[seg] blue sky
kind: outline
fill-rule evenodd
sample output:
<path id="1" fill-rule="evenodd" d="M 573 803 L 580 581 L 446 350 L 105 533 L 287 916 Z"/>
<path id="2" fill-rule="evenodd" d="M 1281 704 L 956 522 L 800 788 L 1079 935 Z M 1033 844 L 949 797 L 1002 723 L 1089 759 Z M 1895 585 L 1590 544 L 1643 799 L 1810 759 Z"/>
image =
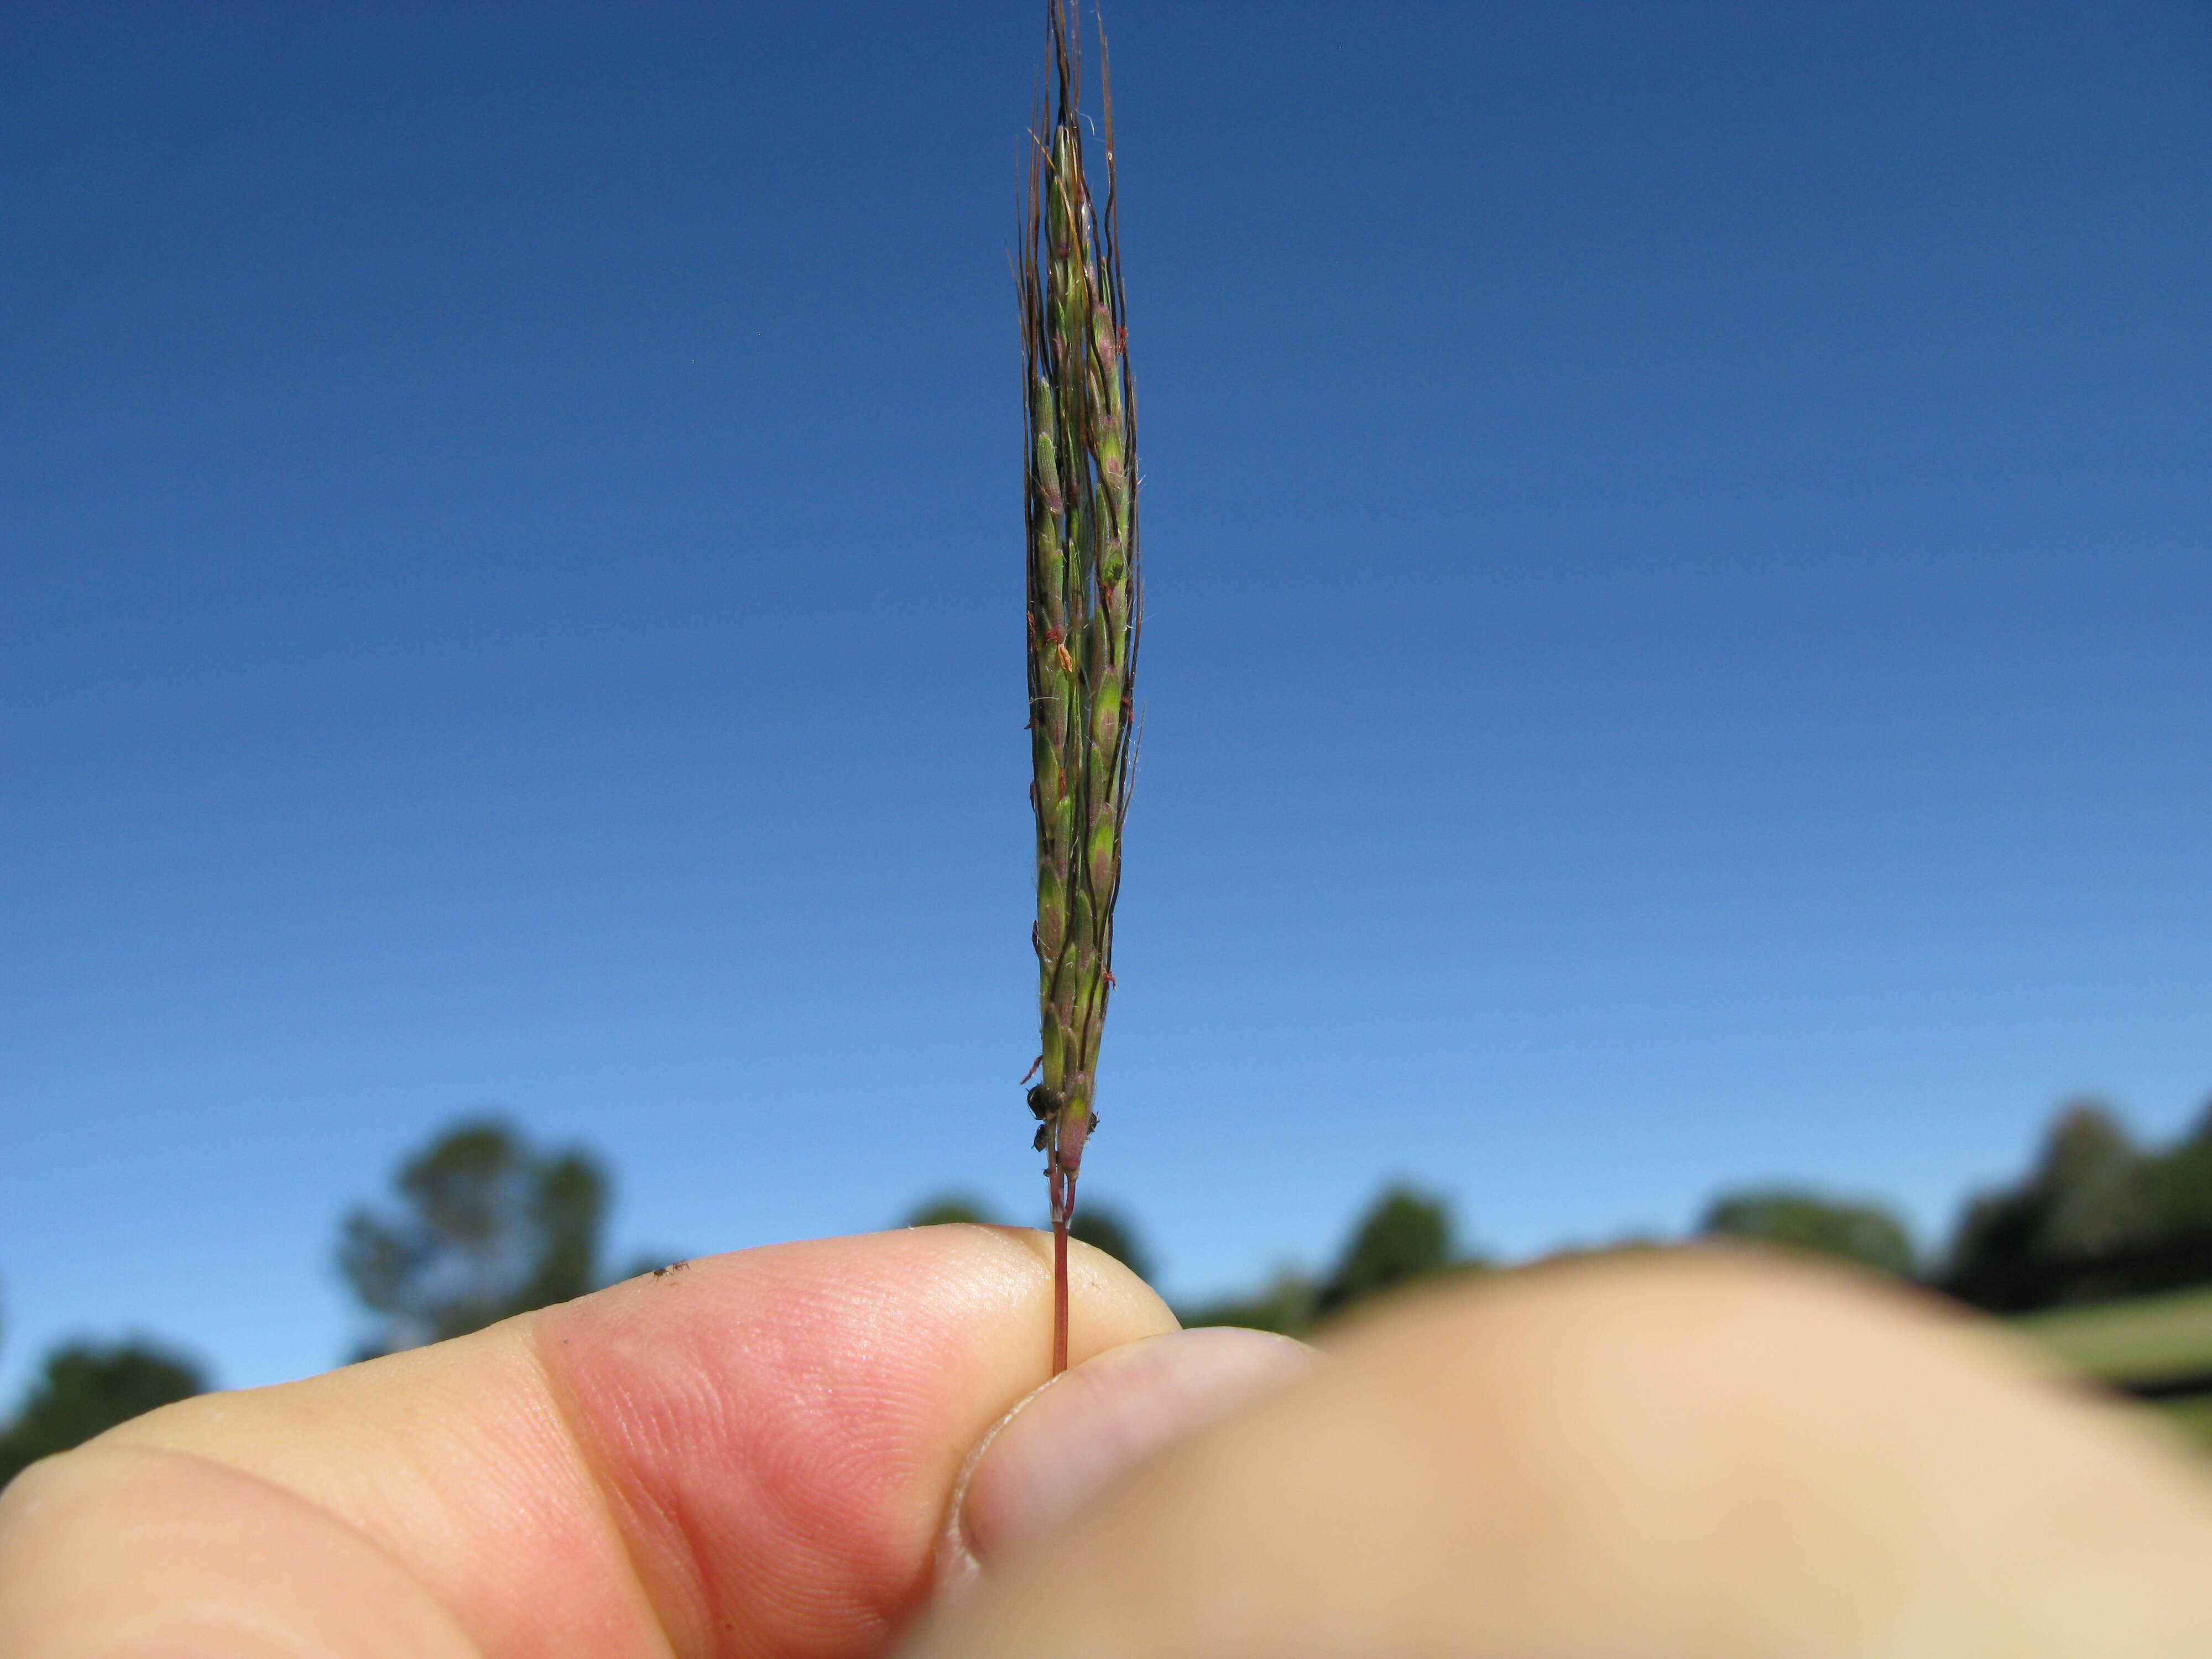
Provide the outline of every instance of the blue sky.
<path id="1" fill-rule="evenodd" d="M 1383 1180 L 1407 1175 L 1449 1194 L 1473 1241 L 1506 1255 L 1688 1225 L 1717 1189 L 1779 1179 L 1887 1198 L 1936 1238 L 1968 1190 L 2016 1172 L 2060 1098 L 2094 1090 L 2163 1138 L 2212 1093 L 2212 19 L 2185 5 L 1269 5 L 1119 0 L 1112 29 L 1146 532 L 1146 732 L 1088 1189 L 1133 1212 L 1180 1297 L 1323 1261 Z M 1042 7 L 14 7 L 0 12 L 0 842 L 1 1401 L 59 1337 L 154 1332 L 248 1384 L 332 1364 L 359 1331 L 331 1263 L 339 1215 L 457 1112 L 496 1103 L 541 1139 L 589 1142 L 617 1171 L 617 1259 L 879 1227 L 947 1186 L 1042 1211 L 1018 1078 L 1034 1053 L 1012 240 Z"/>

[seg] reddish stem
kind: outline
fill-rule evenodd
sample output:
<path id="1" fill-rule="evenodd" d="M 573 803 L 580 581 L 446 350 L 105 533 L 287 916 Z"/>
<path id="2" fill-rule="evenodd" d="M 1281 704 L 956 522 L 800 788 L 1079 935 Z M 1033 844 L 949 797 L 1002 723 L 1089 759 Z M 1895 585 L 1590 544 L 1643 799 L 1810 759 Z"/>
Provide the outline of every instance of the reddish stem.
<path id="1" fill-rule="evenodd" d="M 1066 1370 L 1069 1329 L 1069 1290 L 1067 1267 L 1068 1222 L 1065 1212 L 1055 1206 L 1054 1222 L 1054 1317 L 1052 1376 L 1056 1376 Z"/>
<path id="2" fill-rule="evenodd" d="M 1061 1132 L 1066 1125 L 1064 1112 L 1054 1121 L 1048 1170 L 1050 1210 L 1054 1237 L 1054 1292 L 1053 1376 L 1057 1376 L 1066 1370 L 1070 1316 L 1070 1296 L 1067 1266 L 1068 1232 L 1073 1209 L 1076 1173 L 1061 1161 Z"/>

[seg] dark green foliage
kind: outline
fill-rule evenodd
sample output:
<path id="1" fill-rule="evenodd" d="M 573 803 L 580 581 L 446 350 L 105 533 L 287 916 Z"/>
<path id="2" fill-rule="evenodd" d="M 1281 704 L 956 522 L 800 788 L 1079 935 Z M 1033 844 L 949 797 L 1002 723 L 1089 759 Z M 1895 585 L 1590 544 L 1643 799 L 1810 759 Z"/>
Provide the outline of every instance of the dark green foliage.
<path id="1" fill-rule="evenodd" d="M 1149 1280 L 1152 1275 L 1149 1254 L 1140 1243 L 1127 1215 L 1115 1206 L 1088 1200 L 1070 1223 L 1069 1236 L 1112 1255 L 1141 1279 Z"/>
<path id="2" fill-rule="evenodd" d="M 1225 1300 L 1179 1311 L 1180 1322 L 1187 1328 L 1206 1326 L 1232 1326 L 1273 1332 L 1285 1335 L 1302 1336 L 1311 1329 L 1317 1316 L 1318 1289 L 1310 1279 L 1294 1272 L 1279 1274 L 1258 1297 Z"/>
<path id="3" fill-rule="evenodd" d="M 364 1358 L 462 1334 L 521 1312 L 574 1297 L 597 1287 L 600 1232 L 607 1204 L 608 1178 L 595 1158 L 578 1148 L 540 1155 L 501 1119 L 484 1118 L 459 1123 L 404 1165 L 394 1180 L 403 1208 L 394 1216 L 357 1208 L 345 1218 L 339 1251 L 340 1267 L 363 1304 L 380 1318 L 380 1334 L 362 1350 Z"/>
<path id="4" fill-rule="evenodd" d="M 1939 1285 L 1954 1295 L 1999 1313 L 2128 1297 L 2212 1282 L 2212 1102 L 2184 1138 L 2164 1151 L 2137 1149 L 2109 1108 L 2087 1101 L 2069 1105 L 2053 1121 L 2033 1170 L 2016 1186 L 1981 1195 L 1966 1211 Z M 1385 1189 L 1361 1217 L 1334 1269 L 1320 1279 L 1287 1271 L 1255 1294 L 1231 1297 L 1177 1310 L 1184 1326 L 1234 1325 L 1304 1336 L 1322 1321 L 1397 1285 L 1486 1266 L 1455 1246 L 1451 1213 L 1442 1199 L 1402 1185 Z M 1837 1199 L 1808 1190 L 1774 1188 L 1725 1192 L 1710 1204 L 1696 1231 L 1704 1237 L 1737 1237 L 1828 1255 L 1901 1277 L 1916 1277 L 1923 1269 L 1911 1233 L 1893 1209 L 1873 1200 Z M 1110 1209 L 1085 1206 L 1073 1232 L 1150 1276 L 1125 1221 Z M 978 1204 L 948 1195 L 918 1211 L 914 1221 L 991 1219 Z M 1609 1249 L 1662 1240 L 1620 1240 Z"/>
<path id="5" fill-rule="evenodd" d="M 1443 1200 L 1399 1184 L 1386 1188 L 1362 1216 L 1334 1270 L 1319 1284 L 1299 1272 L 1283 1272 L 1260 1295 L 1200 1304 L 1178 1314 L 1185 1327 L 1233 1325 L 1300 1336 L 1309 1334 L 1317 1323 L 1374 1296 L 1409 1283 L 1451 1273 L 1480 1270 L 1481 1259 L 1458 1252 L 1449 1210 Z"/>
<path id="6" fill-rule="evenodd" d="M 1900 1219 L 1883 1206 L 1863 1202 L 1840 1202 L 1810 1193 L 1784 1189 L 1754 1189 L 1723 1194 L 1711 1205 L 1698 1231 L 1706 1236 L 1735 1237 L 1838 1257 L 1887 1273 L 1910 1277 L 1916 1269 L 1916 1250 Z"/>
<path id="7" fill-rule="evenodd" d="M 2144 1179 L 2145 1162 L 2106 1107 L 2086 1102 L 2062 1112 L 2051 1128 L 2033 1186 L 2041 1204 L 2039 1231 L 2041 1246 L 2056 1255 L 2087 1257 L 2111 1254 L 2144 1241 L 2157 1229 Z"/>
<path id="8" fill-rule="evenodd" d="M 2096 1103 L 2077 1103 L 2063 1110 L 2051 1127 L 2037 1165 L 2023 1182 L 1976 1196 L 1962 1216 L 1942 1283 L 1953 1295 L 1993 1311 L 2009 1312 L 2142 1294 L 2212 1281 L 2212 1113 L 2178 1144 L 2160 1153 L 2136 1149 L 2108 1109 Z"/>
<path id="9" fill-rule="evenodd" d="M 1401 1185 L 1387 1188 L 1358 1224 L 1337 1268 L 1320 1291 L 1316 1310 L 1324 1316 L 1395 1286 L 1442 1272 L 1454 1263 L 1453 1229 L 1445 1202 Z"/>
<path id="10" fill-rule="evenodd" d="M 196 1364 L 185 1358 L 136 1341 L 108 1346 L 78 1343 L 60 1346 L 50 1354 L 16 1415 L 0 1436 L 0 1486 L 38 1459 L 70 1449 L 97 1434 L 159 1407 L 204 1392 L 207 1384 Z"/>
<path id="11" fill-rule="evenodd" d="M 2212 1103 L 2208 1103 L 2193 1129 L 2168 1152 L 2150 1160 L 2145 1176 L 2149 1201 L 2168 1232 L 2179 1237 L 2212 1236 Z"/>
<path id="12" fill-rule="evenodd" d="M 1284 1271 L 1255 1297 L 1227 1298 L 1178 1311 L 1184 1327 L 1237 1326 L 1304 1337 L 1322 1321 L 1372 1297 L 1407 1284 L 1449 1273 L 1479 1271 L 1486 1266 L 1480 1257 L 1459 1252 L 1449 1207 L 1443 1200 L 1403 1185 L 1386 1187 L 1359 1219 L 1334 1269 L 1319 1283 L 1300 1272 Z"/>
<path id="13" fill-rule="evenodd" d="M 956 1224 L 997 1224 L 997 1219 L 984 1201 L 968 1194 L 947 1193 L 936 1195 L 920 1205 L 902 1224 L 910 1227 Z"/>

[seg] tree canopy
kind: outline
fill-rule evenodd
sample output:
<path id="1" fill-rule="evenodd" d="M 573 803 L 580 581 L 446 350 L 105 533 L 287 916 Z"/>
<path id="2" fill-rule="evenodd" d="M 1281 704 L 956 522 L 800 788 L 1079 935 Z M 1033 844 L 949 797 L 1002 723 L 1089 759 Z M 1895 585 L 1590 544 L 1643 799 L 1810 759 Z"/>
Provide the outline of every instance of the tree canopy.
<path id="1" fill-rule="evenodd" d="M 938 1194 L 920 1203 L 902 1224 L 910 1227 L 958 1224 L 997 1224 L 997 1218 L 985 1201 L 967 1193 L 951 1192 Z"/>
<path id="2" fill-rule="evenodd" d="M 1841 1201 L 1793 1188 L 1753 1188 L 1725 1194 L 1713 1201 L 1699 1224 L 1698 1232 L 1707 1237 L 1735 1237 L 1837 1257 L 1899 1276 L 1910 1276 L 1916 1271 L 1917 1252 L 1903 1222 L 1886 1206 L 1867 1201 Z"/>
<path id="3" fill-rule="evenodd" d="M 1316 1323 L 1318 1289 L 1310 1277 L 1293 1269 L 1281 1272 L 1255 1296 L 1231 1297 L 1176 1310 L 1183 1327 L 1234 1326 L 1295 1336 L 1305 1334 Z"/>
<path id="4" fill-rule="evenodd" d="M 2020 1182 L 1980 1194 L 1965 1207 L 1941 1281 L 1943 1288 L 1968 1302 L 1999 1313 L 2145 1293 L 2212 1280 L 2212 1106 L 2182 1139 L 2161 1152 L 2138 1149 L 2107 1105 L 2081 1100 L 2063 1109 L 2050 1126 L 2036 1164 Z"/>
<path id="5" fill-rule="evenodd" d="M 1336 1268 L 1320 1289 L 1316 1308 L 1324 1316 L 1393 1287 L 1443 1271 L 1456 1263 L 1451 1215 L 1445 1200 L 1401 1184 L 1387 1188 L 1358 1223 Z"/>
<path id="6" fill-rule="evenodd" d="M 206 1382 L 199 1368 L 191 1360 L 144 1342 L 133 1340 L 108 1345 L 82 1342 L 63 1345 L 49 1353 L 16 1414 L 0 1434 L 0 1486 L 34 1461 L 72 1448 L 108 1429 L 157 1407 L 205 1391 Z"/>
<path id="7" fill-rule="evenodd" d="M 1127 1213 L 1112 1204 L 1087 1200 L 1079 1206 L 1069 1226 L 1070 1237 L 1097 1249 L 1114 1257 L 1141 1279 L 1151 1281 L 1154 1266 Z"/>
<path id="8" fill-rule="evenodd" d="M 399 1204 L 389 1212 L 359 1206 L 344 1218 L 338 1265 L 361 1301 L 378 1320 L 378 1332 L 362 1349 L 362 1358 L 462 1334 L 521 1312 L 582 1295 L 598 1286 L 601 1235 L 611 1183 L 598 1158 L 579 1146 L 540 1153 L 501 1118 L 481 1117 L 458 1123 L 404 1163 L 393 1180 Z"/>

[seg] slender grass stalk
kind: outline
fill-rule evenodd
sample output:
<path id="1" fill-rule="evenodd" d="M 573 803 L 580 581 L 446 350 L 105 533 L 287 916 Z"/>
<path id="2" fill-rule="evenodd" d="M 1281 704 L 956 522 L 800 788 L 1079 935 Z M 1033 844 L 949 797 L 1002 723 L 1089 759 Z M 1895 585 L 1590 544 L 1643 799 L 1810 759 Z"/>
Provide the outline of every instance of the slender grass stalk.
<path id="1" fill-rule="evenodd" d="M 1099 32 L 1107 198 L 1098 212 L 1085 179 L 1079 0 L 1047 0 L 1054 94 L 1034 124 L 1023 240 L 1017 264 L 1022 312 L 1026 424 L 1027 655 L 1036 824 L 1037 912 L 1032 939 L 1038 962 L 1042 1077 L 1028 1096 L 1039 1124 L 1034 1146 L 1045 1153 L 1054 1240 L 1054 1374 L 1066 1367 L 1068 1309 L 1066 1240 L 1084 1149 L 1096 1124 L 1096 1068 L 1110 992 L 1114 912 L 1121 880 L 1122 838 L 1133 769 L 1133 690 L 1141 611 L 1136 513 L 1136 428 L 1118 239 L 1111 93 L 1103 23 Z"/>

